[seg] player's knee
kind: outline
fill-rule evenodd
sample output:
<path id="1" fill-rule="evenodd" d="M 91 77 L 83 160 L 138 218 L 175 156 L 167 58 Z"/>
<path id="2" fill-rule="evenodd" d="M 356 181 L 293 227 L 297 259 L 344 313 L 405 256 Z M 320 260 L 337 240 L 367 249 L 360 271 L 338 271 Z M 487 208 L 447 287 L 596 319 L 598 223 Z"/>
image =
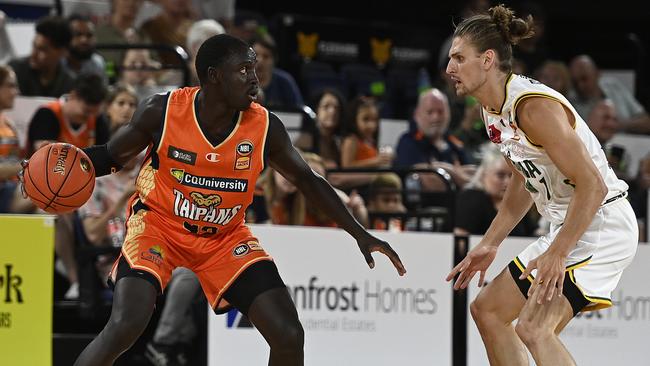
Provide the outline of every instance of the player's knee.
<path id="1" fill-rule="evenodd" d="M 272 341 L 271 347 L 275 347 L 277 351 L 296 352 L 303 350 L 304 340 L 304 331 L 301 323 L 297 320 L 283 324 L 282 329 L 277 334 L 276 340 Z"/>
<path id="2" fill-rule="evenodd" d="M 527 320 L 519 319 L 515 327 L 515 331 L 524 344 L 529 347 L 534 346 L 538 344 L 543 340 L 548 337 L 553 335 L 553 330 L 546 329 L 533 321 Z"/>
<path id="3" fill-rule="evenodd" d="M 488 299 L 484 295 L 480 294 L 477 298 L 471 302 L 470 307 L 470 312 L 475 322 L 478 326 L 482 326 L 486 323 L 490 322 L 490 320 L 496 318 L 496 314 Z"/>
<path id="4" fill-rule="evenodd" d="M 139 337 L 146 327 L 148 323 L 148 317 L 142 316 L 130 316 L 122 312 L 114 312 L 111 316 L 106 327 L 113 337 L 117 339 L 128 343 L 133 341 Z"/>

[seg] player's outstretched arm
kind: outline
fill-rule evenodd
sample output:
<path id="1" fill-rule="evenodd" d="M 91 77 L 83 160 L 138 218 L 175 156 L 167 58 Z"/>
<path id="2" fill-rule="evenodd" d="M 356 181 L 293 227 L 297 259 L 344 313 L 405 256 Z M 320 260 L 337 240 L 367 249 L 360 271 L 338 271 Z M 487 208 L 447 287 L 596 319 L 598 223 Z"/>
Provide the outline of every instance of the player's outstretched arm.
<path id="1" fill-rule="evenodd" d="M 269 129 L 267 138 L 268 150 L 268 159 L 270 166 L 276 170 L 292 183 L 304 194 L 308 201 L 318 204 L 319 208 L 356 239 L 360 249 L 370 267 L 374 268 L 374 261 L 370 252 L 378 251 L 389 257 L 399 274 L 403 275 L 406 271 L 397 254 L 388 243 L 375 237 L 366 231 L 354 218 L 348 211 L 337 194 L 329 183 L 322 177 L 314 172 L 302 158 L 293 146 L 284 126 L 276 115 L 269 113 Z"/>
<path id="2" fill-rule="evenodd" d="M 161 127 L 167 97 L 163 94 L 155 94 L 142 102 L 137 108 L 131 121 L 117 131 L 105 145 L 98 145 L 83 149 L 91 160 L 96 172 L 96 176 L 106 175 L 118 170 L 126 163 L 135 157 L 153 141 L 153 135 Z"/>

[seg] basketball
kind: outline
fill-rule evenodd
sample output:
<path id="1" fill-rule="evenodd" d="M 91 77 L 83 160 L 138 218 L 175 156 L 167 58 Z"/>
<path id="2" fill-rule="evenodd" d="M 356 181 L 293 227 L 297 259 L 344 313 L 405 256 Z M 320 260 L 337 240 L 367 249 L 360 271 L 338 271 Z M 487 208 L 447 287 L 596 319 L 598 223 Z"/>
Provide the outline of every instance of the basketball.
<path id="1" fill-rule="evenodd" d="M 49 213 L 64 213 L 72 211 L 80 207 L 91 197 L 95 184 L 95 173 L 91 162 L 87 155 L 80 149 L 72 145 L 64 143 L 54 143 L 45 146 L 36 151 L 30 159 L 27 166 L 24 170 L 24 189 L 27 196 L 40 208 Z"/>

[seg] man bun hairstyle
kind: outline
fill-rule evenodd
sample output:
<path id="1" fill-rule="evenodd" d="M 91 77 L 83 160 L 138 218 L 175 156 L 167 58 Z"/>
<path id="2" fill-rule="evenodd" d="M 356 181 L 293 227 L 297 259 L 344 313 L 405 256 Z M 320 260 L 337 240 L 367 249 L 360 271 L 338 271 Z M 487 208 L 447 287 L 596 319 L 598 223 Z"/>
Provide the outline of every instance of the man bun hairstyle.
<path id="1" fill-rule="evenodd" d="M 498 54 L 498 66 L 501 71 L 507 73 L 512 72 L 512 46 L 517 44 L 520 40 L 532 37 L 534 33 L 533 18 L 529 15 L 525 20 L 514 16 L 514 11 L 501 4 L 489 9 L 487 14 L 478 14 L 465 19 L 456 27 L 453 37 L 465 37 L 482 53 L 489 49 L 493 49 Z"/>
<path id="2" fill-rule="evenodd" d="M 497 26 L 505 40 L 511 45 L 517 45 L 521 39 L 529 38 L 533 36 L 534 32 L 532 15 L 528 15 L 525 20 L 514 16 L 514 11 L 502 5 L 498 5 L 489 9 L 488 12 L 494 22 Z"/>

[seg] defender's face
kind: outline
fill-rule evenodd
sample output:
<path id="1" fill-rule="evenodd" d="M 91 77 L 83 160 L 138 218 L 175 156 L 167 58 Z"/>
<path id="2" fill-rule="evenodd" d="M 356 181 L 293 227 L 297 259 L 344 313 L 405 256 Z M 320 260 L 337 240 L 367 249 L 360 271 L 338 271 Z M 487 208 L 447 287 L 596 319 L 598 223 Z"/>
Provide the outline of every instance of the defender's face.
<path id="1" fill-rule="evenodd" d="M 256 59 L 256 54 L 250 47 L 245 54 L 241 54 L 235 55 L 223 64 L 222 69 L 222 81 L 224 94 L 229 105 L 234 108 L 241 111 L 249 108 L 251 103 L 256 101 L 259 93 L 259 81 L 255 71 Z"/>
<path id="2" fill-rule="evenodd" d="M 453 40 L 449 53 L 449 60 L 446 71 L 455 85 L 456 94 L 460 96 L 471 95 L 485 82 L 486 78 L 485 72 L 482 67 L 482 62 L 483 58 L 481 53 L 465 38 L 456 36 Z"/>

